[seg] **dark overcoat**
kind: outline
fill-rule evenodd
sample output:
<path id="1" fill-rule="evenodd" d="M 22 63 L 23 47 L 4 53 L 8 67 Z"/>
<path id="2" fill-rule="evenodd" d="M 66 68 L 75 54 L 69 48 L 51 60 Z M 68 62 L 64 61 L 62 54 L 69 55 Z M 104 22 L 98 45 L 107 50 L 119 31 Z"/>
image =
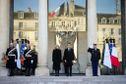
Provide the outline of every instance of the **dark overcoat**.
<path id="1" fill-rule="evenodd" d="M 74 51 L 71 47 L 70 49 L 66 48 L 64 52 L 64 55 L 63 59 L 65 63 L 65 65 L 71 66 L 72 64 L 73 66 L 73 62 L 72 62 L 75 58 Z"/>
<path id="2" fill-rule="evenodd" d="M 54 49 L 52 55 L 53 67 L 54 70 L 60 70 L 60 64 L 62 60 L 61 59 L 61 50 L 59 49 Z"/>

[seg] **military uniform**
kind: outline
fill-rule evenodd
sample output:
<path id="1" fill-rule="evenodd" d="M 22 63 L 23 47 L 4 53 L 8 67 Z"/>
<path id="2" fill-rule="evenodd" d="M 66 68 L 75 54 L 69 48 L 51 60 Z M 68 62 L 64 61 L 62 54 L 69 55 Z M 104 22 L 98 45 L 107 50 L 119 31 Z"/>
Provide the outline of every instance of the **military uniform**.
<path id="1" fill-rule="evenodd" d="M 31 54 L 32 50 L 31 49 L 27 49 L 24 51 L 24 55 L 25 59 L 24 64 L 26 72 L 27 73 L 24 75 L 29 76 L 31 75 L 31 71 L 32 65 L 31 66 L 32 56 L 32 52 Z"/>
<path id="2" fill-rule="evenodd" d="M 32 53 L 31 67 L 32 65 L 32 75 L 35 75 L 35 70 L 37 66 L 38 60 L 38 55 L 36 51 L 34 50 L 33 49 L 31 55 Z"/>
<path id="3" fill-rule="evenodd" d="M 91 53 L 91 58 L 92 68 L 93 76 L 98 76 L 97 71 L 98 73 L 98 65 L 100 57 L 100 50 L 96 48 L 89 48 L 88 51 L 89 52 Z"/>
<path id="4" fill-rule="evenodd" d="M 8 58 L 6 66 L 9 70 L 9 76 L 13 76 L 14 75 L 15 67 L 16 69 L 16 64 L 17 52 L 16 48 L 12 47 L 11 47 L 7 49 L 6 54 L 6 55 Z"/>

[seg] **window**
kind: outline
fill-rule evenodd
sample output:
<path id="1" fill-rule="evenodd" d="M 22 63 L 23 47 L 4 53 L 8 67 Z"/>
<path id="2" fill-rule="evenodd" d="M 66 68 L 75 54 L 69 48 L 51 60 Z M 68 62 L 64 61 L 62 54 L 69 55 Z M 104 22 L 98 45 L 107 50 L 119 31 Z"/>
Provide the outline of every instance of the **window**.
<path id="1" fill-rule="evenodd" d="M 23 22 L 19 22 L 19 30 L 23 28 Z"/>
<path id="2" fill-rule="evenodd" d="M 121 35 L 121 29 L 119 27 L 118 32 L 118 34 Z"/>
<path id="3" fill-rule="evenodd" d="M 109 19 L 107 19 L 107 24 L 109 24 Z"/>
<path id="4" fill-rule="evenodd" d="M 37 42 L 38 38 L 38 32 L 36 30 L 35 35 L 35 39 Z"/>
<path id="5" fill-rule="evenodd" d="M 18 11 L 18 17 L 19 19 L 23 19 L 24 17 L 24 12 L 20 11 L 19 13 Z"/>
<path id="6" fill-rule="evenodd" d="M 113 24 L 113 18 L 109 18 L 109 24 Z"/>
<path id="7" fill-rule="evenodd" d="M 112 27 L 111 29 L 111 35 L 115 34 L 114 33 L 114 29 Z"/>
<path id="8" fill-rule="evenodd" d="M 98 24 L 101 24 L 101 19 L 97 17 L 98 19 Z"/>
<path id="9" fill-rule="evenodd" d="M 118 20 L 116 18 L 114 21 L 114 24 L 118 24 Z"/>
<path id="10" fill-rule="evenodd" d="M 38 28 L 38 23 L 36 21 L 35 26 L 35 30 L 39 29 Z"/>
<path id="11" fill-rule="evenodd" d="M 107 20 L 104 16 L 102 19 L 101 17 L 101 22 L 102 24 L 106 24 Z"/>
<path id="12" fill-rule="evenodd" d="M 121 19 L 118 19 L 118 23 L 121 24 Z"/>

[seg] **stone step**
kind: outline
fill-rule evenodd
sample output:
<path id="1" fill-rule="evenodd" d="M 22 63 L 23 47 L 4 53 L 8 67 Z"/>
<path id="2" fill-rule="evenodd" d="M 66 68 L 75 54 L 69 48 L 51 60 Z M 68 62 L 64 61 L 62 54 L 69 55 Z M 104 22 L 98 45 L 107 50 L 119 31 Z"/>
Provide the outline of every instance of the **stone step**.
<path id="1" fill-rule="evenodd" d="M 68 77 L 70 76 L 66 77 L 68 76 L 61 76 L 57 77 L 53 76 L 27 76 L 29 77 L 23 76 L 19 76 L 5 77 L 6 76 L 0 77 L 0 84 L 126 84 L 126 75 L 120 75 L 118 76 L 103 76 L 93 77 L 89 76 L 91 77 L 83 76 L 74 76 Z"/>

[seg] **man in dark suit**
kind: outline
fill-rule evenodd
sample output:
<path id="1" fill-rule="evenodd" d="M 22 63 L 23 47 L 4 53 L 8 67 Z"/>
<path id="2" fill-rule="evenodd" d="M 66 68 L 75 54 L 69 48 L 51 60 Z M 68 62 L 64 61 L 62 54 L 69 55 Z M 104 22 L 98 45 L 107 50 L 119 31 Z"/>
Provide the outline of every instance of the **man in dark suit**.
<path id="1" fill-rule="evenodd" d="M 72 68 L 73 62 L 75 55 L 74 57 L 74 52 L 73 48 L 72 48 L 70 43 L 68 43 L 68 45 L 64 52 L 64 55 L 63 60 L 65 64 L 65 67 L 64 67 L 66 70 L 66 75 L 68 76 L 72 76 Z"/>
<path id="2" fill-rule="evenodd" d="M 100 50 L 98 49 L 96 44 L 93 44 L 93 48 L 89 48 L 88 51 L 89 52 L 91 53 L 91 58 L 92 68 L 93 76 L 98 76 L 97 71 L 98 73 L 98 65 L 100 57 Z"/>
<path id="3" fill-rule="evenodd" d="M 55 76 L 59 76 L 60 65 L 61 61 L 61 50 L 58 45 L 57 45 L 55 49 L 53 49 L 52 57 L 53 65 L 53 70 L 55 70 Z"/>

